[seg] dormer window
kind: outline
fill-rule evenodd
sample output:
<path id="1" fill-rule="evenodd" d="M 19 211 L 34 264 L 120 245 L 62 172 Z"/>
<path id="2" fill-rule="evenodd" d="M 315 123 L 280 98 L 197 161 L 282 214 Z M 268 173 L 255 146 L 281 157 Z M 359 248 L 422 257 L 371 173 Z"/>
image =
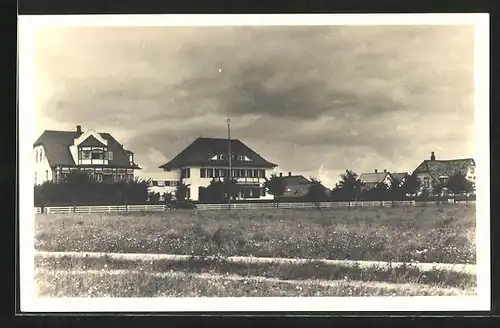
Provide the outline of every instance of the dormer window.
<path id="1" fill-rule="evenodd" d="M 129 154 L 129 163 L 132 164 L 134 163 L 133 154 Z"/>
<path id="2" fill-rule="evenodd" d="M 471 167 L 470 168 L 470 174 L 474 174 L 474 170 L 475 171 L 473 166 Z"/>

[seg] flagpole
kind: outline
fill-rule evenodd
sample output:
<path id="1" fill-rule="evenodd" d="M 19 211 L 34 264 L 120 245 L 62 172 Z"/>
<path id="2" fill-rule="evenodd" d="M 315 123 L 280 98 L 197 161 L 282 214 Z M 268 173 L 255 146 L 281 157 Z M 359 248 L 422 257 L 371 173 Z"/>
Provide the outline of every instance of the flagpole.
<path id="1" fill-rule="evenodd" d="M 230 125 L 230 120 L 228 117 L 227 121 L 228 131 L 228 137 L 229 165 L 229 178 L 227 186 L 228 186 L 228 191 L 227 189 L 228 195 L 228 203 L 229 211 L 231 208 L 231 194 L 230 190 L 232 186 L 232 159 L 231 144 Z"/>

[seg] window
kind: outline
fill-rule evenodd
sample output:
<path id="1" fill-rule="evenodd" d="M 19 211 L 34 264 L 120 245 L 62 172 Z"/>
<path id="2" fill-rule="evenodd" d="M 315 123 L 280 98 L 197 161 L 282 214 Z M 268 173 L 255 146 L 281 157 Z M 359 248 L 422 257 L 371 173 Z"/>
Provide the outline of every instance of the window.
<path id="1" fill-rule="evenodd" d="M 259 176 L 259 171 L 256 169 L 254 169 L 253 172 L 253 177 L 258 178 Z"/>
<path id="2" fill-rule="evenodd" d="M 246 172 L 246 176 L 252 178 L 253 177 L 252 174 L 252 170 L 251 169 L 247 169 Z"/>
<path id="3" fill-rule="evenodd" d="M 185 169 L 181 169 L 181 178 L 190 178 L 190 168 L 183 168 Z"/>
<path id="4" fill-rule="evenodd" d="M 207 176 L 207 169 L 203 168 L 201 168 L 200 171 L 200 177 L 202 178 L 206 178 Z"/>
<path id="5" fill-rule="evenodd" d="M 95 149 L 97 150 L 93 150 L 91 154 L 91 159 L 102 160 L 104 159 L 104 151 L 100 149 Z"/>
<path id="6" fill-rule="evenodd" d="M 34 179 L 35 186 L 37 183 L 37 172 L 35 172 Z M 38 153 L 37 156 L 38 158 Z"/>
<path id="7" fill-rule="evenodd" d="M 261 169 L 259 171 L 259 178 L 265 178 L 265 170 Z"/>
<path id="8" fill-rule="evenodd" d="M 186 199 L 190 199 L 190 195 L 191 197 L 190 192 L 190 188 L 187 188 L 186 193 Z"/>
<path id="9" fill-rule="evenodd" d="M 470 167 L 470 174 L 474 174 L 475 169 L 472 165 L 472 167 Z"/>
<path id="10" fill-rule="evenodd" d="M 243 161 L 245 161 L 245 156 L 238 156 L 238 160 Z"/>
<path id="11" fill-rule="evenodd" d="M 246 170 L 242 169 L 240 170 L 239 171 L 239 176 L 242 177 L 246 177 Z"/>
<path id="12" fill-rule="evenodd" d="M 107 160 L 113 160 L 113 152 L 111 151 L 106 151 L 104 154 L 104 159 Z"/>
<path id="13" fill-rule="evenodd" d="M 36 162 L 38 162 L 38 151 L 36 151 L 35 163 Z"/>
<path id="14" fill-rule="evenodd" d="M 40 160 L 38 161 L 42 162 L 43 160 L 43 152 L 44 151 L 40 150 Z"/>
<path id="15" fill-rule="evenodd" d="M 91 151 L 89 150 L 82 150 L 82 159 L 86 160 L 91 159 Z"/>
<path id="16" fill-rule="evenodd" d="M 214 176 L 214 169 L 210 168 L 208 170 L 208 177 L 213 178 Z"/>
<path id="17" fill-rule="evenodd" d="M 429 188 L 430 184 L 429 177 L 424 177 L 424 186 L 425 188 Z"/>
<path id="18" fill-rule="evenodd" d="M 129 154 L 129 161 L 131 164 L 134 163 L 133 156 L 133 154 Z"/>
<path id="19" fill-rule="evenodd" d="M 45 173 L 45 180 L 46 180 L 50 179 L 48 177 L 49 172 L 48 174 L 48 170 L 46 170 Z"/>
<path id="20" fill-rule="evenodd" d="M 96 181 L 98 182 L 102 182 L 103 180 L 103 176 L 102 172 L 95 172 L 95 175 L 94 176 Z"/>

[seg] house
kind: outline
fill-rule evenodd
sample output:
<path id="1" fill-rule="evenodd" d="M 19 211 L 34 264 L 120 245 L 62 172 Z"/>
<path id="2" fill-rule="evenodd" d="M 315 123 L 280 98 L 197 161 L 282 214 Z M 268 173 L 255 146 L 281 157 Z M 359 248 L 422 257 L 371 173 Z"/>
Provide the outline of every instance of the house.
<path id="1" fill-rule="evenodd" d="M 360 175 L 359 179 L 362 183 L 362 189 L 370 189 L 374 188 L 380 183 L 386 184 L 388 187 L 390 186 L 392 181 L 390 173 L 386 170 L 382 172 L 378 172 L 376 168 L 373 173 L 364 173 Z"/>
<path id="2" fill-rule="evenodd" d="M 134 179 L 134 171 L 140 169 L 134 162 L 134 153 L 125 149 L 110 133 L 99 133 L 90 129 L 83 132 L 79 124 L 74 131 L 61 131 L 45 130 L 33 145 L 33 153 L 35 165 L 34 179 L 35 185 L 41 184 L 46 181 L 60 182 L 71 171 L 79 170 L 87 172 L 98 182 L 130 181 Z"/>
<path id="3" fill-rule="evenodd" d="M 399 173 L 389 173 L 391 181 L 391 185 L 394 181 L 398 181 L 399 183 L 399 187 L 401 187 L 405 182 L 410 175 L 406 172 L 403 172 Z"/>
<path id="4" fill-rule="evenodd" d="M 475 162 L 473 158 L 442 160 L 437 160 L 434 152 L 431 152 L 430 160 L 425 160 L 413 171 L 420 183 L 422 189 L 425 188 L 432 193 L 433 185 L 438 184 L 445 185 L 450 177 L 459 172 L 463 174 L 467 179 L 473 183 L 475 189 L 475 182 L 476 178 L 475 173 Z"/>
<path id="5" fill-rule="evenodd" d="M 266 195 L 263 185 L 266 177 L 270 175 L 272 171 L 277 165 L 270 162 L 265 159 L 238 139 L 229 139 L 199 137 L 170 161 L 159 167 L 166 171 L 174 172 L 178 181 L 188 186 L 188 198 L 192 200 L 199 200 L 199 194 L 200 188 L 209 186 L 212 179 L 221 180 L 229 176 L 229 168 L 231 163 L 231 176 L 237 180 L 237 190 L 238 194 L 237 199 L 272 199 L 272 195 Z M 229 157 L 229 147 L 231 150 L 231 161 Z"/>
<path id="6" fill-rule="evenodd" d="M 156 193 L 160 195 L 160 201 L 164 200 L 164 195 L 169 194 L 173 195 L 174 194 L 179 183 L 178 175 L 174 172 L 162 171 L 155 172 L 151 172 L 139 171 L 136 176 L 142 180 L 149 182 L 148 183 L 148 193 Z"/>
<path id="7" fill-rule="evenodd" d="M 281 172 L 278 176 L 282 177 L 286 185 L 285 191 L 281 198 L 283 201 L 290 200 L 294 200 L 304 198 L 306 197 L 309 191 L 310 186 L 314 183 L 310 180 L 301 175 L 292 175 L 292 172 L 288 172 L 288 176 L 284 176 Z M 328 195 L 329 193 L 329 189 L 323 186 L 325 190 L 325 194 Z"/>

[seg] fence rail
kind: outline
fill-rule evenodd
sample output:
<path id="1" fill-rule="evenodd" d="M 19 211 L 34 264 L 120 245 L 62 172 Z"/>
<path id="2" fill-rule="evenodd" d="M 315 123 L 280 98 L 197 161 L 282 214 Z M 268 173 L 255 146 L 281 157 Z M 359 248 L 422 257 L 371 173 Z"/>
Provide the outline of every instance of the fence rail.
<path id="1" fill-rule="evenodd" d="M 323 208 L 347 208 L 370 207 L 397 207 L 420 206 L 431 206 L 439 204 L 435 201 L 429 202 L 401 201 L 360 201 L 356 202 L 320 202 L 319 203 L 309 202 L 257 203 L 235 203 L 231 205 L 231 209 L 240 210 L 263 209 L 279 208 L 284 209 L 300 209 Z M 49 207 L 44 207 L 44 213 L 49 214 L 86 213 L 101 213 L 124 212 L 160 212 L 170 210 L 166 205 L 112 205 L 110 206 L 85 206 Z M 229 204 L 196 204 L 196 210 L 225 210 L 229 209 Z M 466 204 L 475 204 L 475 201 L 453 201 L 449 202 L 440 202 L 443 203 Z M 41 207 L 34 207 L 34 214 L 42 213 Z"/>

